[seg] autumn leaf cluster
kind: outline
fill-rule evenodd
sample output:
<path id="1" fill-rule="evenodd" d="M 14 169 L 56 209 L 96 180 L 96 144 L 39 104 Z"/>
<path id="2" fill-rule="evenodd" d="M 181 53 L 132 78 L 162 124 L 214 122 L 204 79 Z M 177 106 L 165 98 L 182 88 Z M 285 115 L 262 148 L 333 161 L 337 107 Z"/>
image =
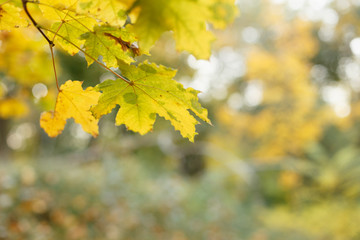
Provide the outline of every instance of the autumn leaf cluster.
<path id="1" fill-rule="evenodd" d="M 82 129 L 94 136 L 98 136 L 98 121 L 100 117 L 111 112 L 117 105 L 121 105 L 115 121 L 117 125 L 125 124 L 130 130 L 144 134 L 152 130 L 157 115 L 169 120 L 176 130 L 180 131 L 181 135 L 193 141 L 196 134 L 195 126 L 199 121 L 189 112 L 191 111 L 197 118 L 209 123 L 206 110 L 199 104 L 196 90 L 190 88 L 186 89 L 174 80 L 175 70 L 146 61 L 140 63 L 137 57 L 144 54 L 149 55 L 151 49 L 164 32 L 171 31 L 178 51 L 186 51 L 201 59 L 209 58 L 214 35 L 209 29 L 216 28 L 223 28 L 234 19 L 237 13 L 233 0 L 183 0 L 179 1 L 155 0 L 73 0 L 7 1 L 1 0 L 0 5 L 0 30 L 13 32 L 17 27 L 26 32 L 29 27 L 37 28 L 50 45 L 51 51 L 54 45 L 71 55 L 82 52 L 89 66 L 94 63 L 102 66 L 116 76 L 117 80 L 108 80 L 95 86 L 83 89 L 80 82 L 87 79 L 69 80 L 58 88 L 55 110 L 41 114 L 40 125 L 52 138 L 63 132 L 67 119 L 72 118 L 84 128 Z"/>

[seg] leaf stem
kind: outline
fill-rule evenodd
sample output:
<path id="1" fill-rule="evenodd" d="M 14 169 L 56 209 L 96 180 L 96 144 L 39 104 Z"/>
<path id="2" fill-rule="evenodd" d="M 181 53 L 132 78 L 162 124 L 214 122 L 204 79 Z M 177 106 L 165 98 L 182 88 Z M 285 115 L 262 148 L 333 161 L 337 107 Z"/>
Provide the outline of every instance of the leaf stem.
<path id="1" fill-rule="evenodd" d="M 54 55 L 53 48 L 55 45 L 53 41 L 54 41 L 56 34 L 55 35 L 53 40 L 50 40 L 41 29 L 37 23 L 31 15 L 28 10 L 27 7 L 28 0 L 22 0 L 23 7 L 25 12 L 33 24 L 38 30 L 46 40 L 49 44 L 50 51 L 51 53 L 52 61 L 54 72 L 56 84 L 58 90 L 60 93 L 60 89 L 57 74 L 56 68 Z M 60 29 L 59 27 L 58 31 Z"/>
<path id="2" fill-rule="evenodd" d="M 34 1 L 26 0 L 22 0 L 23 7 L 27 15 L 33 24 L 39 31 L 48 42 L 50 47 L 52 58 L 55 77 L 58 90 L 60 91 L 56 70 L 54 57 L 53 48 L 55 45 L 53 42 L 56 36 L 57 36 L 68 42 L 68 43 L 72 45 L 87 56 L 88 57 L 100 65 L 104 68 L 112 73 L 116 76 L 129 84 L 133 83 L 131 81 L 112 70 L 104 64 L 99 61 L 93 57 L 91 56 L 78 46 L 65 37 L 58 34 L 58 32 L 62 24 L 59 27 L 56 32 L 54 31 L 41 26 L 35 21 L 29 12 L 26 5 L 29 1 L 31 3 L 35 3 Z M 50 32 L 54 34 L 54 37 L 52 41 L 48 38 L 42 30 L 44 30 Z M 69 10 L 66 15 L 67 16 L 69 12 Z"/>
<path id="3" fill-rule="evenodd" d="M 54 72 L 56 83 L 57 88 L 59 92 L 61 91 L 59 85 L 57 75 L 55 61 L 53 49 L 53 46 L 51 45 L 49 45 L 51 53 L 53 66 Z"/>
<path id="4" fill-rule="evenodd" d="M 65 37 L 58 34 L 57 36 L 68 42 L 68 43 L 72 45 L 87 56 L 88 57 L 100 65 L 104 68 L 112 73 L 116 76 L 129 84 L 133 83 L 132 82 L 123 76 L 119 74 L 112 70 L 104 64 L 99 61 L 90 55 L 85 51 L 75 44 L 73 43 Z M 42 29 L 46 31 L 48 31 L 54 34 L 56 33 L 55 31 L 39 26 Z"/>

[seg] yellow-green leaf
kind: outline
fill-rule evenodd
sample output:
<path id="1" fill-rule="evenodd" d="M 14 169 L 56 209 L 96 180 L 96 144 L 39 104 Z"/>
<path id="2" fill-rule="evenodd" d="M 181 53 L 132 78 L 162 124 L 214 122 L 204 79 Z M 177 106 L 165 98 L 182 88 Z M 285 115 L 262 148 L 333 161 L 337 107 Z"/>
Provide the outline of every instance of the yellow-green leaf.
<path id="1" fill-rule="evenodd" d="M 41 9 L 45 18 L 56 21 L 51 25 L 50 31 L 48 31 L 48 37 L 57 43 L 55 44 L 60 46 L 71 55 L 78 53 L 83 44 L 84 44 L 85 40 L 81 39 L 81 35 L 88 32 L 92 32 L 95 25 L 99 25 L 98 24 L 97 20 L 92 17 L 85 14 L 80 14 L 75 11 L 77 6 L 78 0 L 68 0 L 64 1 L 56 0 L 42 0 L 39 6 Z"/>
<path id="2" fill-rule="evenodd" d="M 95 27 L 93 32 L 89 32 L 82 35 L 82 38 L 86 40 L 84 45 L 86 53 L 87 53 L 86 58 L 88 65 L 92 64 L 95 61 L 92 59 L 98 59 L 100 55 L 105 63 L 109 67 L 118 67 L 118 59 L 125 63 L 129 64 L 134 61 L 133 57 L 140 54 L 136 47 L 133 48 L 132 44 L 137 40 L 132 33 L 128 32 L 126 28 L 117 28 L 109 26 L 102 26 L 100 27 Z"/>
<path id="3" fill-rule="evenodd" d="M 98 135 L 98 120 L 94 117 L 90 111 L 90 106 L 97 104 L 100 94 L 100 93 L 95 91 L 91 86 L 84 90 L 81 85 L 83 83 L 79 81 L 72 81 L 70 80 L 61 86 L 60 91 L 57 98 L 55 109 L 54 111 L 44 112 L 41 116 L 40 121 L 40 125 L 50 137 L 55 137 L 60 134 L 63 130 L 65 126 L 67 119 L 72 118 L 74 119 L 76 123 L 81 124 L 84 131 L 89 133 L 95 137 Z"/>
<path id="4" fill-rule="evenodd" d="M 97 23 L 95 19 L 84 16 L 72 16 L 71 12 L 69 15 L 65 16 L 61 22 L 57 22 L 53 24 L 51 28 L 53 32 L 55 32 L 62 37 L 56 38 L 59 45 L 70 54 L 73 55 L 79 52 L 79 48 L 85 43 L 85 40 L 81 39 L 81 35 L 85 33 L 93 30 L 93 28 Z M 51 33 L 48 35 L 52 38 L 55 34 Z M 73 46 L 74 43 L 77 47 Z"/>
<path id="5" fill-rule="evenodd" d="M 61 20 L 64 16 L 64 14 L 69 13 L 75 13 L 79 0 L 40 0 L 39 2 L 39 6 L 43 14 L 43 17 L 50 20 Z"/>
<path id="6" fill-rule="evenodd" d="M 28 25 L 28 22 L 20 16 L 20 14 L 21 8 L 19 8 L 10 3 L 5 2 L 5 3 L 0 4 L 0 30 L 10 30 L 14 28 L 23 27 Z"/>
<path id="7" fill-rule="evenodd" d="M 127 82 L 121 79 L 114 80 L 108 80 L 98 85 L 96 89 L 102 93 L 98 104 L 91 109 L 95 117 L 99 118 L 103 115 L 108 113 L 117 105 L 121 105 L 116 117 L 116 125 L 125 124 L 130 130 L 144 134 L 152 130 L 156 118 L 156 114 L 163 117 L 171 122 L 175 129 L 180 131 L 181 135 L 193 141 L 196 134 L 195 125 L 199 122 L 190 114 L 189 109 L 197 116 L 206 122 L 211 123 L 207 117 L 207 110 L 200 106 L 197 95 L 199 92 L 191 88 L 186 89 L 179 83 L 172 79 L 177 72 L 163 66 L 159 66 L 145 62 L 137 67 L 132 65 L 122 70 L 123 75 L 131 81 Z"/>
<path id="8" fill-rule="evenodd" d="M 173 31 L 177 50 L 181 51 L 186 50 L 193 54 L 197 57 L 206 59 L 210 57 L 211 49 L 211 44 L 214 39 L 213 35 L 206 27 L 206 22 L 208 14 L 208 10 L 201 5 L 194 1 L 190 0 L 166 1 L 168 0 L 156 0 L 152 1 L 140 1 L 141 12 L 134 26 L 139 38 L 141 48 L 149 49 L 154 44 L 164 31 Z"/>
<path id="9" fill-rule="evenodd" d="M 91 14 L 97 18 L 110 25 L 115 26 L 122 27 L 127 19 L 126 12 L 135 1 L 135 0 L 92 0 L 91 1 L 87 0 L 81 0 L 79 6 L 80 4 L 80 10 L 87 13 Z"/>

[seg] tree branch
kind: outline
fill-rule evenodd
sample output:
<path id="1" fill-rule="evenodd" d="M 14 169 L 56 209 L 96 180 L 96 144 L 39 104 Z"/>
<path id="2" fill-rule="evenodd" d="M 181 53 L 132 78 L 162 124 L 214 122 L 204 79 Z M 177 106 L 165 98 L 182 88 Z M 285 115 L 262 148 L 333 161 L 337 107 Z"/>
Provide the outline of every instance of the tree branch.
<path id="1" fill-rule="evenodd" d="M 25 12 L 33 24 L 38 30 L 47 41 L 51 47 L 54 47 L 55 45 L 45 34 L 38 25 L 37 23 L 31 15 L 28 10 L 27 7 L 28 0 L 22 0 L 22 4 Z"/>
<path id="2" fill-rule="evenodd" d="M 72 45 L 80 51 L 85 55 L 87 56 L 107 70 L 112 73 L 116 76 L 129 84 L 132 84 L 132 81 L 129 80 L 125 77 L 115 72 L 108 67 L 104 64 L 100 62 L 78 46 L 69 40 L 65 37 L 61 35 L 58 34 L 57 36 L 68 42 L 68 43 Z M 43 27 L 39 27 L 45 30 L 54 34 L 57 32 L 55 32 L 50 29 L 45 28 Z"/>

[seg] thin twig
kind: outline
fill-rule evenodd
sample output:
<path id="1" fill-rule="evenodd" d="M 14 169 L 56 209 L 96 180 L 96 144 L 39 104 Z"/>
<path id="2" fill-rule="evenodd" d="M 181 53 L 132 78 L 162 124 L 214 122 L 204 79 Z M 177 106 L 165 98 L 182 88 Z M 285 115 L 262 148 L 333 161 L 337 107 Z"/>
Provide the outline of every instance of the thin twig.
<path id="1" fill-rule="evenodd" d="M 59 85 L 57 75 L 55 63 L 55 60 L 53 51 L 53 47 L 50 45 L 49 45 L 51 53 L 53 66 L 54 72 L 56 83 L 57 88 L 59 92 L 61 91 Z"/>
<path id="2" fill-rule="evenodd" d="M 53 50 L 53 46 L 49 45 L 50 47 L 50 48 L 52 59 L 53 66 L 54 72 L 56 83 L 57 88 L 59 92 L 61 91 L 59 85 L 57 74 L 55 62 L 55 59 Z M 64 21 L 62 21 L 53 37 L 52 42 L 54 42 L 56 37 L 57 36 L 60 29 L 63 25 Z M 66 14 L 62 20 L 64 20 L 68 15 L 69 13 L 69 9 Z"/>
<path id="3" fill-rule="evenodd" d="M 54 55 L 53 49 L 55 45 L 53 41 L 54 41 L 56 34 L 55 35 L 53 40 L 50 40 L 41 29 L 37 23 L 31 15 L 28 10 L 27 7 L 28 0 L 22 0 L 23 7 L 25 11 L 25 12 L 33 24 L 38 30 L 46 40 L 49 44 L 50 51 L 51 53 L 52 61 L 54 72 L 56 84 L 58 90 L 60 93 L 60 88 L 59 86 L 57 74 Z"/>
<path id="4" fill-rule="evenodd" d="M 112 70 L 104 64 L 100 62 L 75 44 L 73 43 L 65 37 L 60 35 L 56 35 L 66 41 L 70 44 L 77 48 L 77 49 L 83 53 L 88 57 L 100 65 L 104 68 L 112 73 L 116 76 L 129 84 L 130 84 L 134 83 L 123 76 L 119 74 Z M 39 26 L 42 29 L 46 31 L 48 31 L 55 34 L 56 33 L 52 30 Z"/>
<path id="5" fill-rule="evenodd" d="M 75 44 L 73 43 L 65 37 L 58 34 L 59 28 L 60 30 L 61 24 L 55 33 L 55 31 L 54 31 L 41 26 L 35 21 L 29 12 L 26 5 L 28 2 L 33 3 L 35 2 L 27 0 L 22 0 L 23 7 L 27 15 L 33 24 L 39 31 L 48 42 L 50 47 L 52 58 L 56 82 L 58 90 L 60 91 L 60 90 L 57 77 L 55 63 L 53 51 L 53 47 L 55 46 L 53 42 L 56 36 L 57 36 L 68 42 L 68 43 L 72 45 L 87 56 L 88 57 L 100 65 L 104 68 L 112 73 L 116 76 L 124 81 L 129 84 L 132 84 L 133 82 L 124 77 L 112 70 L 104 64 L 98 61 L 98 60 L 91 56 Z M 55 35 L 52 42 L 49 38 L 48 38 L 42 30 L 42 29 L 49 32 L 53 33 Z M 66 15 L 68 15 L 69 11 L 68 11 Z"/>
<path id="6" fill-rule="evenodd" d="M 49 45 L 50 47 L 50 48 L 52 59 L 53 66 L 55 78 L 58 91 L 60 92 L 59 84 L 57 74 L 55 62 L 55 59 L 53 50 L 53 46 Z M 58 32 L 63 24 L 63 21 L 59 26 L 59 27 L 54 35 L 53 39 L 51 40 L 54 41 L 56 37 Z"/>
<path id="7" fill-rule="evenodd" d="M 25 12 L 33 24 L 38 30 L 47 41 L 51 47 L 55 46 L 53 42 L 49 39 L 41 29 L 37 23 L 31 15 L 28 10 L 27 7 L 28 0 L 22 0 L 22 4 Z"/>

